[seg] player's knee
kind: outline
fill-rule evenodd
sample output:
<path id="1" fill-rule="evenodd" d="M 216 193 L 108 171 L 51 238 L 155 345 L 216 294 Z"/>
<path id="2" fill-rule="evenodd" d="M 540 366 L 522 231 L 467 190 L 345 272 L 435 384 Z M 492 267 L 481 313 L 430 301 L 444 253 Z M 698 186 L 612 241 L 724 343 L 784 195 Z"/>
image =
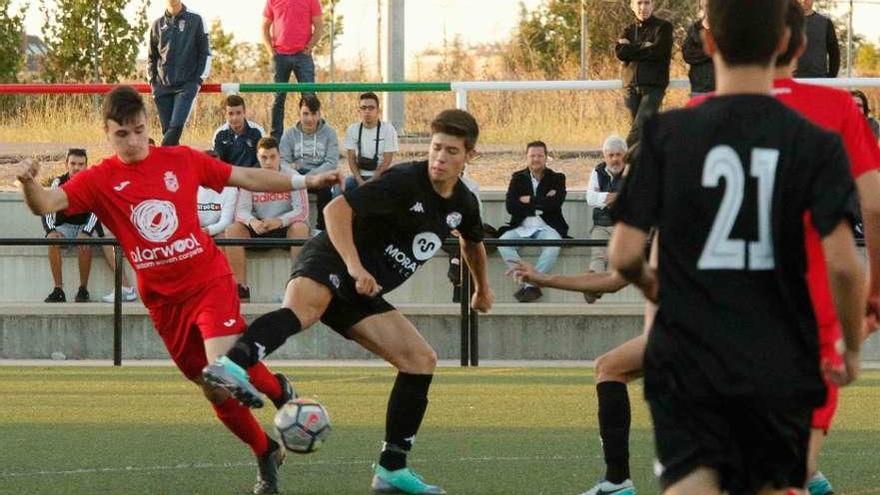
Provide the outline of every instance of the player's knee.
<path id="1" fill-rule="evenodd" d="M 409 368 L 408 372 L 423 374 L 428 374 L 433 373 L 437 365 L 438 357 L 434 349 L 427 345 L 423 348 L 418 350 L 413 353 L 410 358 Z"/>
<path id="2" fill-rule="evenodd" d="M 232 395 L 225 389 L 210 385 L 203 380 L 200 380 L 200 385 L 207 400 L 214 404 L 220 404 L 227 400 Z"/>
<path id="3" fill-rule="evenodd" d="M 623 381 L 619 368 L 612 353 L 606 353 L 598 357 L 594 364 L 596 380 L 597 382 L 614 381 Z"/>

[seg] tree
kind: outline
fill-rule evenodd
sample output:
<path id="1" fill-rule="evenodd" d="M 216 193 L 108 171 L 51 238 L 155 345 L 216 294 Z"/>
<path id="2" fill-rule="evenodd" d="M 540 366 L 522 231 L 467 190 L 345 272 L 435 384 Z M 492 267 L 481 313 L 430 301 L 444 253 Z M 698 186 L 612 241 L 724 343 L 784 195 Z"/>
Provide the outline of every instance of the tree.
<path id="1" fill-rule="evenodd" d="M 877 46 L 870 42 L 864 42 L 855 54 L 855 67 L 858 67 L 860 76 L 876 75 L 880 66 L 880 50 Z"/>
<path id="2" fill-rule="evenodd" d="M 136 73 L 136 61 L 139 49 L 145 38 L 148 26 L 146 15 L 148 0 L 144 0 L 135 8 L 133 17 L 125 12 L 133 2 L 129 0 L 54 0 L 55 8 L 49 8 L 47 0 L 41 0 L 40 9 L 45 21 L 42 31 L 48 50 L 46 61 L 46 78 L 51 81 L 78 81 L 117 82 L 121 79 L 132 78 Z"/>
<path id="3" fill-rule="evenodd" d="M 338 5 L 341 0 L 321 0 L 322 14 L 324 25 L 324 31 L 321 39 L 314 51 L 314 55 L 325 55 L 329 54 L 331 44 L 330 35 L 330 29 L 332 17 L 335 12 L 334 6 Z M 338 47 L 339 37 L 343 34 L 344 26 L 343 22 L 344 16 L 335 14 L 334 39 L 334 47 Z"/>
<path id="4" fill-rule="evenodd" d="M 9 13 L 11 0 L 0 0 L 0 23 L 0 82 L 15 82 L 23 62 L 22 43 L 24 32 L 24 19 L 27 5 L 21 5 L 17 12 Z"/>
<path id="5" fill-rule="evenodd" d="M 520 68 L 528 71 L 540 70 L 550 77 L 555 77 L 569 69 L 576 68 L 580 58 L 580 8 L 583 1 L 588 22 L 589 36 L 593 68 L 615 63 L 613 48 L 624 28 L 635 20 L 627 0 L 545 0 L 531 12 L 520 2 L 519 20 L 506 57 L 511 68 Z M 656 5 L 655 14 L 673 23 L 678 37 L 682 37 L 686 26 L 696 18 L 698 2 L 690 0 L 655 0 Z"/>

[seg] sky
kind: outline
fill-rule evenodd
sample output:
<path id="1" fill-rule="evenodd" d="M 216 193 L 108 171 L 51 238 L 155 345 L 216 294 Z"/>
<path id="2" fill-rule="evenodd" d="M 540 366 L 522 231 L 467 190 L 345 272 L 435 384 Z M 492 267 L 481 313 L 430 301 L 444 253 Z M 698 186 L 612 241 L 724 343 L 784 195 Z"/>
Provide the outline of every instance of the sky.
<path id="1" fill-rule="evenodd" d="M 466 44 L 499 41 L 508 37 L 517 20 L 519 1 L 533 9 L 541 0 L 405 0 L 406 20 L 406 43 L 407 60 L 412 60 L 414 55 L 431 46 L 440 47 L 445 35 L 449 40 L 458 34 Z M 337 10 L 344 18 L 345 28 L 335 55 L 342 65 L 354 65 L 362 56 L 368 67 L 375 66 L 376 46 L 376 20 L 377 0 L 338 0 Z M 215 18 L 220 18 L 226 31 L 233 32 L 238 41 L 258 42 L 261 38 L 262 0 L 190 0 L 183 3 L 207 18 L 209 23 Z M 880 0 L 854 0 L 854 32 L 861 34 L 874 43 L 880 42 Z M 37 0 L 31 0 L 26 23 L 29 34 L 40 34 L 41 18 Z M 154 19 L 163 13 L 165 2 L 161 0 L 151 0 L 147 17 Z M 837 7 L 840 12 L 846 12 L 848 1 L 841 0 Z M 13 7 L 25 0 L 13 0 Z M 50 5 L 55 2 L 47 0 Z"/>

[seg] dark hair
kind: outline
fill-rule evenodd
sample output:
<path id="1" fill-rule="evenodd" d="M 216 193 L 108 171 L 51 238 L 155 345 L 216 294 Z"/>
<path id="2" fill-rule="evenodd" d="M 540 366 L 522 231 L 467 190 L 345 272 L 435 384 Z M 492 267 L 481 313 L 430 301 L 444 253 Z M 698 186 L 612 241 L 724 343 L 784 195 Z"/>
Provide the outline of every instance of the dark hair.
<path id="1" fill-rule="evenodd" d="M 263 137 L 258 141 L 257 145 L 257 149 L 264 149 L 268 150 L 273 149 L 278 149 L 279 147 L 278 141 L 273 137 Z"/>
<path id="2" fill-rule="evenodd" d="M 547 150 L 547 145 L 543 141 L 537 140 L 531 142 L 527 144 L 526 149 L 526 153 L 531 148 L 543 148 L 545 154 L 546 156 Z"/>
<path id="3" fill-rule="evenodd" d="M 244 99 L 240 96 L 235 94 L 230 94 L 224 99 L 225 107 L 246 107 Z"/>
<path id="4" fill-rule="evenodd" d="M 87 153 L 85 149 L 81 148 L 69 148 L 66 154 L 65 162 L 72 156 L 76 156 L 81 157 L 87 160 Z"/>
<path id="5" fill-rule="evenodd" d="M 862 105 L 862 110 L 865 117 L 869 116 L 870 112 L 870 108 L 868 99 L 865 93 L 860 90 L 851 90 L 850 92 L 851 96 L 857 98 L 861 101 Z"/>
<path id="6" fill-rule="evenodd" d="M 432 133 L 441 133 L 464 138 L 466 151 L 470 151 L 475 148 L 479 135 L 479 127 L 476 121 L 472 115 L 464 110 L 454 109 L 448 109 L 439 113 L 431 123 L 431 129 Z"/>
<path id="7" fill-rule="evenodd" d="M 785 16 L 785 25 L 790 29 L 790 39 L 786 51 L 777 58 L 776 63 L 776 67 L 783 67 L 789 65 L 794 58 L 797 52 L 802 46 L 804 42 L 805 22 L 805 18 L 803 8 L 798 0 L 789 0 L 788 7 Z"/>
<path id="8" fill-rule="evenodd" d="M 111 120 L 120 125 L 132 122 L 140 114 L 146 115 L 146 108 L 142 97 L 132 86 L 119 86 L 106 95 L 103 103 L 102 114 L 104 122 Z"/>
<path id="9" fill-rule="evenodd" d="M 707 9 L 708 13 L 709 29 L 724 61 L 730 66 L 759 65 L 768 65 L 773 59 L 781 37 L 785 30 L 784 22 L 787 7 L 790 0 L 708 0 Z"/>
<path id="10" fill-rule="evenodd" d="M 310 111 L 314 113 L 320 111 L 321 107 L 321 103 L 319 99 L 314 94 L 308 94 L 301 97 L 297 108 L 307 107 Z"/>
<path id="11" fill-rule="evenodd" d="M 376 102 L 377 108 L 380 104 L 379 101 L 379 97 L 373 92 L 367 92 L 360 94 L 358 101 L 367 99 L 372 100 Z"/>

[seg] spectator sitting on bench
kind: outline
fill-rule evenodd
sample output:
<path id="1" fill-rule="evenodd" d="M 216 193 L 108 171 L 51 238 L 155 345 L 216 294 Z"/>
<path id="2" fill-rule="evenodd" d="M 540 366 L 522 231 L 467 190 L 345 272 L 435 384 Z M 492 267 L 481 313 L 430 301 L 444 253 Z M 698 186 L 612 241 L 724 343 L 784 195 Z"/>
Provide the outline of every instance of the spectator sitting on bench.
<path id="1" fill-rule="evenodd" d="M 306 190 L 278 193 L 255 193 L 240 188 L 236 204 L 235 222 L 226 228 L 226 237 L 230 239 L 257 238 L 308 238 L 310 233 L 308 224 L 309 206 Z M 228 246 L 226 250 L 227 257 L 237 281 L 240 301 L 246 302 L 250 300 L 250 288 L 247 281 L 246 260 L 244 246 Z M 257 147 L 257 156 L 262 168 L 279 171 L 289 174 L 296 173 L 288 167 L 282 167 L 278 144 L 274 138 L 266 137 L 259 141 Z M 290 252 L 292 264 L 296 259 L 301 247 L 292 245 Z"/>

